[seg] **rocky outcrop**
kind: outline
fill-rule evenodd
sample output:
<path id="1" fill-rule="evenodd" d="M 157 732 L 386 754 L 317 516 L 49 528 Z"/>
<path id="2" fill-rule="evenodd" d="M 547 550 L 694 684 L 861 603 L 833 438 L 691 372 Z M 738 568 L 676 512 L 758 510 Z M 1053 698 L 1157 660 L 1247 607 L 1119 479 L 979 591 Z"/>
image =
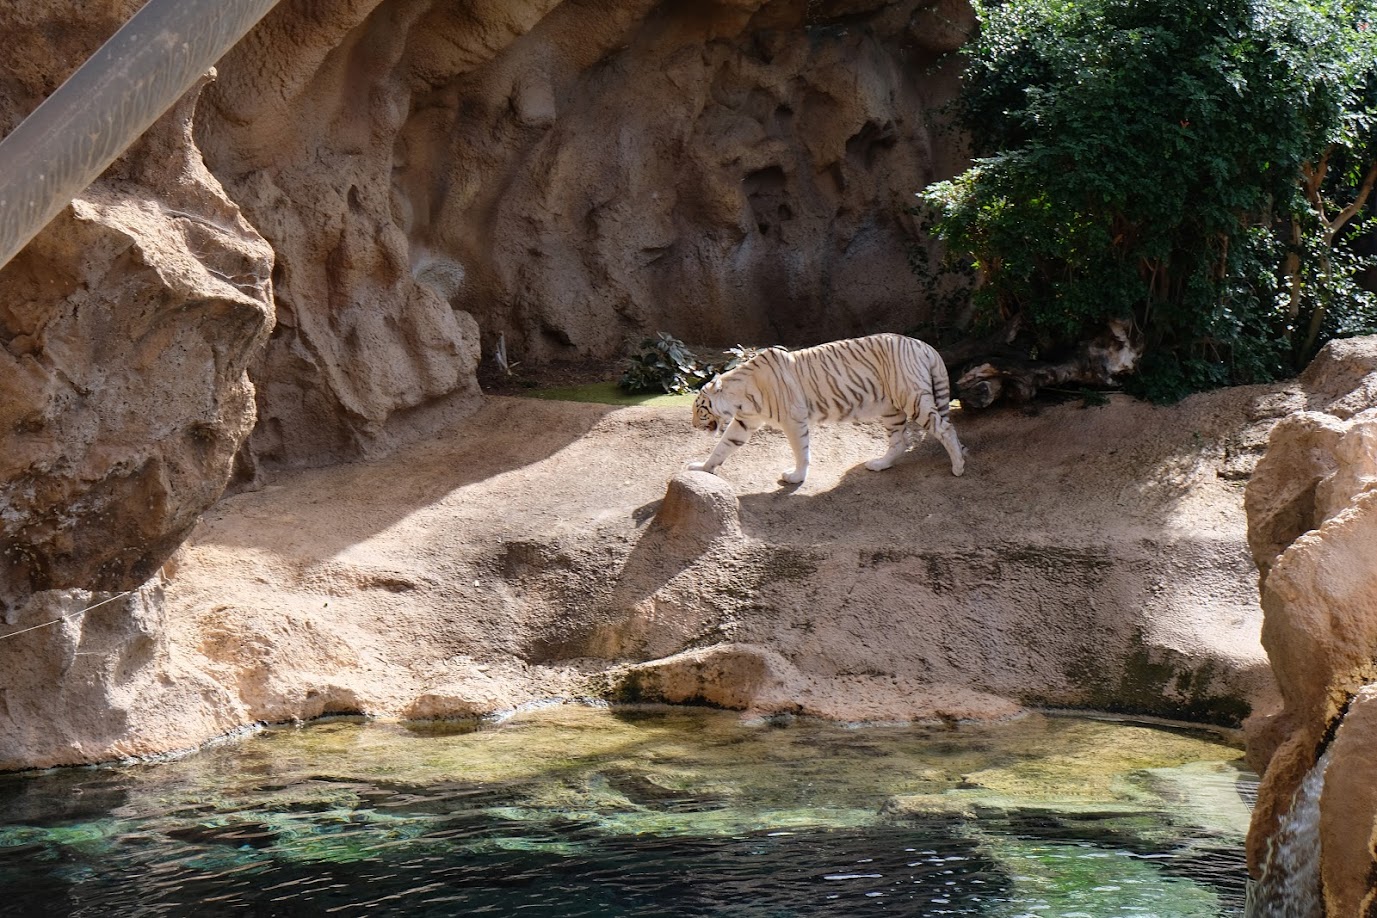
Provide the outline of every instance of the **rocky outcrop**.
<path id="1" fill-rule="evenodd" d="M 184 666 L 170 647 L 156 573 L 227 485 L 237 452 L 254 424 L 254 391 L 246 370 L 272 328 L 272 250 L 245 220 L 204 165 L 190 135 L 202 86 L 195 87 L 0 272 L 0 593 L 0 767 L 58 761 L 91 761 L 168 748 L 168 736 L 157 720 L 169 710 L 197 736 L 224 732 L 242 723 L 219 715 L 218 690 L 204 674 Z M 0 12 L 7 49 L 0 66 L 0 130 L 9 130 L 138 8 L 139 2 L 105 2 L 82 4 L 8 4 Z"/>
<path id="2" fill-rule="evenodd" d="M 848 721 L 901 723 L 916 719 L 932 721 L 997 720 L 1024 714 L 1026 710 L 1014 700 L 980 691 L 961 683 L 938 683 L 910 676 L 902 678 L 874 672 L 821 676 L 801 670 L 779 653 L 763 645 L 725 643 L 676 653 L 664 658 L 609 670 L 604 696 L 621 703 L 653 702 L 702 705 L 752 712 L 755 716 L 801 715 Z"/>
<path id="3" fill-rule="evenodd" d="M 1377 337 L 1332 342 L 1300 379 L 1308 408 L 1279 422 L 1246 492 L 1250 544 L 1259 570 L 1264 621 L 1262 636 L 1285 706 L 1250 723 L 1249 757 L 1264 776 L 1249 838 L 1250 869 L 1271 889 L 1283 882 L 1288 866 L 1270 854 L 1279 826 L 1297 805 L 1297 790 L 1327 749 L 1330 753 L 1319 804 L 1321 885 L 1327 915 L 1367 915 L 1377 855 L 1372 845 L 1377 823 L 1377 738 L 1373 732 L 1372 697 L 1377 685 L 1377 455 Z"/>
<path id="4" fill-rule="evenodd" d="M 226 486 L 236 452 L 254 422 L 253 389 L 245 372 L 272 324 L 271 249 L 243 218 L 202 162 L 190 138 L 198 86 L 0 273 L 0 425 L 4 445 L 0 460 L 0 600 L 13 604 L 44 590 L 117 590 L 137 587 L 152 575 Z M 12 7 L 0 13 L 0 28 L 17 54 L 6 84 L 10 119 L 18 118 L 51 88 L 53 61 L 79 62 L 134 3 L 103 3 L 83 7 L 80 27 L 65 32 L 59 23 Z"/>
<path id="5" fill-rule="evenodd" d="M 260 418 L 245 465 L 310 464 L 380 452 L 472 406 L 475 362 L 502 336 L 513 361 L 619 354 L 627 339 L 660 330 L 706 344 L 807 343 L 883 328 L 906 329 L 932 318 L 926 295 L 907 265 L 908 248 L 920 241 L 904 208 L 926 182 L 953 174 L 962 166 L 960 138 L 941 130 L 935 108 L 956 89 L 957 64 L 936 61 L 963 42 L 974 18 L 964 0 L 725 0 L 691 4 L 654 0 L 615 4 L 546 0 L 453 4 L 423 0 L 285 0 L 224 62 L 199 116 L 197 136 L 214 171 L 277 251 L 278 328 L 256 367 Z"/>

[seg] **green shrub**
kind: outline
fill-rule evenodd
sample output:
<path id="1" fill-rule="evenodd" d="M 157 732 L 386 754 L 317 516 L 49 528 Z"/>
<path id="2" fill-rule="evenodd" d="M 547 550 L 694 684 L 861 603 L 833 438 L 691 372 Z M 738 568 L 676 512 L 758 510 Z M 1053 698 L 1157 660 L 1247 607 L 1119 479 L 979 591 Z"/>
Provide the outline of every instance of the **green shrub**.
<path id="1" fill-rule="evenodd" d="M 977 5 L 982 30 L 973 44 L 956 120 L 970 133 L 977 160 L 962 176 L 929 186 L 920 196 L 933 213 L 933 231 L 954 259 L 973 259 L 980 281 L 972 295 L 978 320 L 994 325 L 1018 315 L 1033 347 L 1049 358 L 1093 336 L 1111 319 L 1130 319 L 1146 345 L 1136 391 L 1166 400 L 1209 386 L 1272 379 L 1305 362 L 1328 336 L 1372 330 L 1374 309 L 1354 278 L 1368 263 L 1347 250 L 1349 205 L 1365 200 L 1373 173 L 1377 51 L 1368 24 L 1369 2 L 1251 0 L 1011 0 Z"/>
<path id="2" fill-rule="evenodd" d="M 721 362 L 711 362 L 693 353 L 683 342 L 663 331 L 657 337 L 643 339 L 636 353 L 625 361 L 623 373 L 618 383 L 621 388 L 633 393 L 662 391 L 671 394 L 685 394 L 700 388 L 719 373 L 733 368 L 756 353 L 757 348 L 738 345 L 723 353 Z"/>
<path id="3" fill-rule="evenodd" d="M 644 339 L 636 352 L 626 360 L 624 371 L 619 381 L 621 387 L 630 392 L 664 392 L 672 394 L 682 394 L 690 392 L 704 385 L 718 371 L 713 366 L 702 364 L 683 342 L 663 331 L 657 337 Z"/>

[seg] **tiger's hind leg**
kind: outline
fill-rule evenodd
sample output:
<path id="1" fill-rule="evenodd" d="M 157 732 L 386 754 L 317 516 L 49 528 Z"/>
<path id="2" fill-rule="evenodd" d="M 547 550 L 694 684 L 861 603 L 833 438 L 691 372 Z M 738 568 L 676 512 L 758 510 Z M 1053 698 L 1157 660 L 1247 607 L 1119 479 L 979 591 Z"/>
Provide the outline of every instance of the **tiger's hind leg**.
<path id="1" fill-rule="evenodd" d="M 923 426 L 936 437 L 945 449 L 951 462 L 952 475 L 959 477 L 964 473 L 965 451 L 960 443 L 953 425 L 938 412 L 934 411 L 929 414 Z"/>
<path id="2" fill-rule="evenodd" d="M 864 466 L 873 471 L 879 471 L 891 467 L 898 457 L 906 451 L 909 445 L 909 438 L 907 433 L 908 419 L 904 413 L 895 411 L 884 415 L 882 419 L 889 433 L 889 443 L 887 452 L 878 458 L 867 461 Z"/>

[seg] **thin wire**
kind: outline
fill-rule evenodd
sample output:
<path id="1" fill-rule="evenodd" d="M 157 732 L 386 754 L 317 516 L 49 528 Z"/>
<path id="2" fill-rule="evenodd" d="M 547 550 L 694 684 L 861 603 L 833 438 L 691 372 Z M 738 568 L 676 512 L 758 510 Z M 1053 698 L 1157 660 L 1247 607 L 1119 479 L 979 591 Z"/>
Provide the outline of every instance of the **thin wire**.
<path id="1" fill-rule="evenodd" d="M 68 620 L 74 617 L 131 594 L 135 591 L 129 590 L 106 599 L 86 608 L 61 617 L 57 619 L 0 636 L 0 641 Z"/>

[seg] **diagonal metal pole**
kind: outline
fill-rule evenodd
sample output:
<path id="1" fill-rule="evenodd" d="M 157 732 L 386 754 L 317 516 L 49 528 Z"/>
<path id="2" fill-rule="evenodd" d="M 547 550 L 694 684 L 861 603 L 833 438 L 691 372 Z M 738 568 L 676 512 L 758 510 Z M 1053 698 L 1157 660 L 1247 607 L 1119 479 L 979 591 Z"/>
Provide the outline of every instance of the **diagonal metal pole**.
<path id="1" fill-rule="evenodd" d="M 150 0 L 131 19 L 43 103 L 0 142 L 0 268 L 4 265 L 102 172 L 274 6 L 279 0 Z"/>

